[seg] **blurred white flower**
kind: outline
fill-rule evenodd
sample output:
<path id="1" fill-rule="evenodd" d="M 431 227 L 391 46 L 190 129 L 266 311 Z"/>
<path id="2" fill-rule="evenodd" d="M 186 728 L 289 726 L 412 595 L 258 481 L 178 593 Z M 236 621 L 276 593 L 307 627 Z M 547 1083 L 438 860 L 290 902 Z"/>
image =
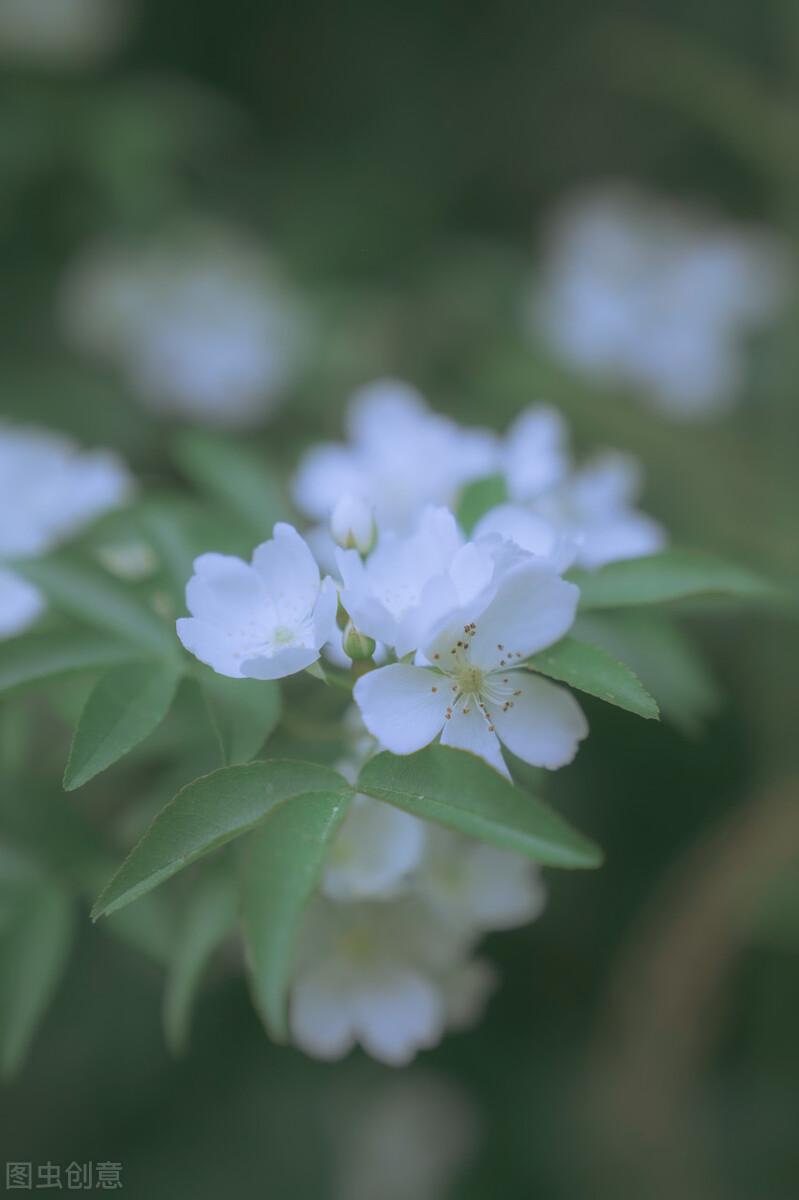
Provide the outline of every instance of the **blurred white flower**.
<path id="1" fill-rule="evenodd" d="M 409 875 L 420 863 L 425 845 L 425 828 L 423 823 L 409 814 L 363 795 L 356 795 L 344 823 L 336 837 L 327 860 L 321 885 L 322 893 L 332 900 L 353 900 L 396 896 L 403 888 Z"/>
<path id="2" fill-rule="evenodd" d="M 0 57 L 26 63 L 58 64 L 63 66 L 82 67 L 104 57 L 118 46 L 129 25 L 129 5 L 121 0 L 0 0 Z"/>
<path id="3" fill-rule="evenodd" d="M 110 451 L 85 451 L 69 438 L 48 430 L 0 423 L 0 558 L 24 558 L 42 555 L 77 532 L 97 516 L 124 503 L 132 493 L 132 478 L 122 461 Z M 0 574 L 0 637 L 20 632 L 35 620 L 45 606 L 39 592 L 13 572 L 5 569 Z"/>
<path id="4" fill-rule="evenodd" d="M 296 368 L 305 323 L 260 247 L 239 234 L 218 229 L 192 227 L 174 235 L 142 244 L 103 244 L 90 248 L 74 265 L 64 280 L 59 305 L 60 320 L 66 339 L 78 349 L 117 368 L 134 394 L 153 409 L 188 419 L 222 426 L 241 427 L 257 423 L 278 406 L 283 388 Z"/>
<path id="5" fill-rule="evenodd" d="M 534 293 L 535 321 L 563 360 L 587 375 L 639 389 L 669 415 L 686 418 L 713 415 L 729 407 L 740 391 L 746 368 L 746 338 L 775 314 L 787 290 L 783 256 L 776 240 L 762 231 L 706 220 L 625 186 L 610 186 L 581 194 L 563 207 L 551 230 L 540 281 Z"/>
<path id="6" fill-rule="evenodd" d="M 280 523 L 274 526 L 274 537 L 256 548 L 249 564 L 238 558 L 209 552 L 194 560 L 194 574 L 186 587 L 186 601 L 191 617 L 177 620 L 177 633 L 185 648 L 220 674 L 236 678 L 277 679 L 299 672 L 318 660 L 322 646 L 334 636 L 338 592 L 330 579 L 320 580 L 319 569 L 307 545 L 292 526 Z"/>
<path id="7" fill-rule="evenodd" d="M 392 901 L 334 903 L 317 898 L 307 909 L 302 933 L 298 965 L 292 989 L 290 1016 L 294 1040 L 307 1052 L 320 1058 L 337 1059 L 358 1043 L 374 1057 L 394 1066 L 408 1063 L 420 1049 L 432 1047 L 443 1037 L 447 1024 L 447 984 L 451 975 L 464 964 L 473 940 L 436 919 L 434 915 L 411 896 Z"/>
<path id="8" fill-rule="evenodd" d="M 428 830 L 427 849 L 418 878 L 417 891 L 440 917 L 455 926 L 463 924 L 468 928 L 483 932 L 513 928 L 531 921 L 541 913 L 546 901 L 546 893 L 539 870 L 525 858 L 431 826 Z"/>
<path id="9" fill-rule="evenodd" d="M 386 749 L 397 754 L 411 754 L 441 736 L 441 743 L 468 750 L 481 757 L 502 774 L 508 775 L 499 742 L 527 763 L 554 769 L 570 763 L 588 729 L 580 707 L 568 691 L 520 667 L 524 660 L 561 639 L 574 622 L 579 590 L 562 579 L 547 562 L 518 551 L 511 568 L 497 572 L 495 584 L 487 588 L 470 583 L 472 595 L 465 605 L 452 611 L 418 644 L 417 665 L 397 663 L 371 671 L 357 680 L 353 693 L 366 727 Z M 476 554 L 478 583 L 482 578 L 481 555 Z M 510 545 L 496 540 L 501 555 Z"/>
<path id="10" fill-rule="evenodd" d="M 464 484 L 492 473 L 497 463 L 497 439 L 487 431 L 460 428 L 454 421 L 430 411 L 418 391 L 402 381 L 385 379 L 362 388 L 351 400 L 347 424 L 349 443 L 321 445 L 311 449 L 303 459 L 294 480 L 293 493 L 297 505 L 310 519 L 327 521 L 342 495 L 359 497 L 373 508 L 380 531 L 409 532 L 427 504 L 453 505 Z"/>

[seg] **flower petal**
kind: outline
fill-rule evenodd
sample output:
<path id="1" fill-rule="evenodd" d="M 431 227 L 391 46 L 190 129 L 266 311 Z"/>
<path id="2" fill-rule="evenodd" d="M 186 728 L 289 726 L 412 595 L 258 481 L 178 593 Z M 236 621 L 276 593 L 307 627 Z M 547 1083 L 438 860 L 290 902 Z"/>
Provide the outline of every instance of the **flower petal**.
<path id="1" fill-rule="evenodd" d="M 242 625 L 262 614 L 268 603 L 261 581 L 250 565 L 237 557 L 207 552 L 194 561 L 194 573 L 186 586 L 186 603 L 190 613 L 199 620 L 230 629 Z"/>
<path id="2" fill-rule="evenodd" d="M 288 646 L 277 650 L 271 655 L 260 655 L 241 661 L 241 673 L 242 677 L 264 680 L 272 680 L 286 677 L 306 669 L 320 658 L 320 648 L 301 646 Z"/>
<path id="3" fill-rule="evenodd" d="M 438 673 L 425 668 L 402 664 L 393 664 L 367 673 L 358 680 L 354 689 L 354 697 L 360 709 L 364 723 L 385 749 L 397 754 L 410 754 L 430 743 L 439 732 L 444 722 L 449 696 L 446 680 Z"/>
<path id="4" fill-rule="evenodd" d="M 177 634 L 183 646 L 199 660 L 209 666 L 218 673 L 234 678 L 243 678 L 239 638 L 230 635 L 216 624 L 196 618 L 179 618 L 176 623 Z"/>
<path id="5" fill-rule="evenodd" d="M 558 641 L 573 624 L 580 590 L 540 563 L 521 566 L 501 581 L 497 594 L 476 622 L 477 628 L 468 645 L 471 663 L 485 670 L 491 670 L 513 665 Z"/>
<path id="6" fill-rule="evenodd" d="M 298 619 L 310 613 L 318 595 L 320 579 L 318 566 L 308 545 L 292 526 L 284 523 L 277 523 L 274 528 L 274 537 L 255 548 L 252 559 L 252 564 L 281 620 Z"/>
<path id="7" fill-rule="evenodd" d="M 469 751 L 483 759 L 496 770 L 509 779 L 509 772 L 502 756 L 499 741 L 495 732 L 491 731 L 488 722 L 474 700 L 470 698 L 455 709 L 451 718 L 445 721 L 441 737 L 441 744 Z"/>
<path id="8" fill-rule="evenodd" d="M 575 756 L 579 743 L 588 733 L 587 722 L 579 705 L 567 690 L 541 678 L 523 671 L 515 671 L 512 676 L 516 688 L 521 694 L 513 697 L 513 706 L 504 711 L 500 705 L 491 714 L 499 738 L 515 755 L 531 765 L 554 769 L 567 765 Z"/>
<path id="9" fill-rule="evenodd" d="M 313 1056 L 330 1060 L 341 1058 L 355 1045 L 356 1040 L 350 999 L 339 969 L 325 963 L 300 975 L 295 981 L 291 996 L 290 1019 L 293 1038 L 300 1047 Z"/>
<path id="10" fill-rule="evenodd" d="M 411 1061 L 419 1049 L 432 1047 L 443 1036 L 445 1017 L 443 998 L 435 985 L 414 970 L 398 967 L 387 967 L 373 975 L 353 999 L 356 1015 L 358 1037 L 364 1048 L 374 1057 L 391 1065 L 403 1065 Z"/>

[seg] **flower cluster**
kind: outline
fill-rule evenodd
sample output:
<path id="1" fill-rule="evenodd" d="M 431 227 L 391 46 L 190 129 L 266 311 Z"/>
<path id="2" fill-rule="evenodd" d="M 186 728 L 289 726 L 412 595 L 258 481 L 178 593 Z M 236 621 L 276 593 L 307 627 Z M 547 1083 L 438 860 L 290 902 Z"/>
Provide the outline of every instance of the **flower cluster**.
<path id="1" fill-rule="evenodd" d="M 536 324 L 562 359 L 587 375 L 640 390 L 669 415 L 685 418 L 717 414 L 735 399 L 744 376 L 746 337 L 772 317 L 784 296 L 786 280 L 779 246 L 764 233 L 705 219 L 664 204 L 629 187 L 611 186 L 580 195 L 564 206 L 553 225 L 533 303 Z"/>
<path id="2" fill-rule="evenodd" d="M 242 236 L 217 227 L 187 227 L 143 244 L 103 243 L 88 248 L 67 274 L 60 297 L 59 316 L 66 339 L 79 350 L 118 369 L 135 396 L 157 411 L 213 424 L 240 427 L 256 423 L 275 408 L 296 365 L 303 323 L 262 250 Z"/>
<path id="3" fill-rule="evenodd" d="M 561 641 L 575 620 L 580 588 L 563 574 L 575 562 L 588 567 L 657 550 L 665 539 L 660 527 L 633 507 L 638 482 L 634 463 L 613 454 L 578 468 L 572 464 L 564 423 L 552 409 L 534 408 L 521 415 L 504 438 L 481 430 L 464 430 L 430 412 L 415 391 L 386 380 L 358 394 L 350 413 L 351 444 L 317 447 L 303 462 L 294 483 L 294 497 L 312 519 L 328 523 L 324 538 L 318 525 L 308 543 L 290 524 L 276 524 L 272 538 L 255 549 L 251 562 L 218 554 L 202 554 L 186 590 L 190 616 L 177 621 L 178 634 L 188 650 L 219 673 L 234 678 L 277 679 L 311 668 L 323 676 L 320 658 L 348 668 L 359 729 L 346 717 L 341 724 L 359 762 L 377 749 L 407 756 L 434 742 L 473 753 L 508 779 L 515 759 L 551 771 L 570 763 L 589 727 L 573 693 L 535 670 L 534 656 Z M 308 1053 L 337 1058 L 357 1043 L 385 1062 L 400 1063 L 478 1015 L 492 986 L 493 972 L 474 955 L 482 933 L 525 923 L 540 911 L 541 882 L 527 861 L 428 824 L 364 795 L 357 795 L 333 846 L 317 894 L 307 909 L 291 994 L 292 1036 Z M 488 475 L 501 477 L 506 499 L 485 511 L 468 537 L 451 509 L 468 483 Z M 356 772 L 350 761 L 339 769 L 354 782 Z"/>
<path id="4" fill-rule="evenodd" d="M 513 928 L 533 920 L 543 908 L 545 893 L 539 874 L 529 861 L 442 830 L 364 796 L 357 796 L 332 847 L 318 893 L 306 911 L 296 962 L 291 995 L 291 1024 L 294 1040 L 310 1054 L 327 1059 L 340 1058 L 358 1043 L 373 1056 L 393 1065 L 407 1064 L 417 1051 L 439 1042 L 445 1031 L 465 1028 L 477 1020 L 496 982 L 491 965 L 474 955 L 478 941 L 486 932 Z"/>
<path id="5" fill-rule="evenodd" d="M 30 558 L 40 556 L 75 533 L 97 516 L 123 503 L 132 491 L 132 481 L 126 468 L 116 456 L 106 451 L 82 451 L 71 439 L 46 430 L 2 424 L 0 428 L 0 558 Z M 0 637 L 12 636 L 26 629 L 43 611 L 44 600 L 39 591 L 13 570 L 0 567 Z"/>

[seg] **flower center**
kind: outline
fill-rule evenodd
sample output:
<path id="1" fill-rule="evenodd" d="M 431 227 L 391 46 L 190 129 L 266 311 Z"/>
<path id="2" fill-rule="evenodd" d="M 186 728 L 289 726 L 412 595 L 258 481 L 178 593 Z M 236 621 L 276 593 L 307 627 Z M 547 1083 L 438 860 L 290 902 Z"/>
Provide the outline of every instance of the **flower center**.
<path id="1" fill-rule="evenodd" d="M 294 640 L 294 634 L 293 630 L 286 626 L 279 626 L 275 628 L 272 637 L 273 646 L 285 646 L 291 644 Z"/>
<path id="2" fill-rule="evenodd" d="M 464 665 L 457 672 L 455 676 L 460 691 L 464 694 L 478 696 L 481 692 L 483 688 L 485 676 L 483 670 L 471 665 Z"/>

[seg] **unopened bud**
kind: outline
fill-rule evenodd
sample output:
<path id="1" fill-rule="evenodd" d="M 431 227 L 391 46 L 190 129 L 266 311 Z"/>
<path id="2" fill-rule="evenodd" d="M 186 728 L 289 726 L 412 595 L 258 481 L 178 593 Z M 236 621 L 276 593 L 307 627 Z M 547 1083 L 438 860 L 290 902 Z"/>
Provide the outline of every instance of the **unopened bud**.
<path id="1" fill-rule="evenodd" d="M 334 508 L 330 520 L 330 528 L 333 539 L 343 549 L 355 549 L 362 555 L 368 554 L 375 543 L 376 529 L 372 509 L 366 501 L 351 494 L 345 494 L 339 499 Z"/>
<path id="2" fill-rule="evenodd" d="M 372 658 L 376 648 L 375 640 L 362 633 L 350 622 L 345 630 L 343 635 L 342 646 L 345 654 L 355 662 Z"/>

